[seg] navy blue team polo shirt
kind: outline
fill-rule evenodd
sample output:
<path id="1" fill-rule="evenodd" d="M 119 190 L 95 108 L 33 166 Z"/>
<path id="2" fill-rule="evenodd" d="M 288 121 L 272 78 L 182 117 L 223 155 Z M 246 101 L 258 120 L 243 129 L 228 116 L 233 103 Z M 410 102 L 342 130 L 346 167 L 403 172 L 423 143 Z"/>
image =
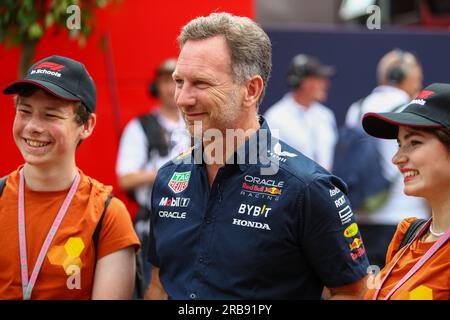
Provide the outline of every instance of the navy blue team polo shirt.
<path id="1" fill-rule="evenodd" d="M 149 261 L 160 270 L 160 281 L 171 299 L 320 299 L 323 287 L 337 287 L 352 283 L 364 277 L 369 266 L 361 236 L 353 213 L 345 193 L 346 187 L 342 180 L 331 174 L 311 160 L 281 141 L 270 143 L 272 139 L 266 122 L 261 118 L 261 129 L 267 130 L 269 136 L 264 158 L 258 157 L 257 163 L 227 164 L 220 168 L 211 188 L 208 182 L 207 169 L 204 163 L 195 164 L 195 149 L 160 168 L 152 191 Z M 274 175 L 263 175 L 261 169 L 268 166 L 267 162 L 280 166 Z"/>

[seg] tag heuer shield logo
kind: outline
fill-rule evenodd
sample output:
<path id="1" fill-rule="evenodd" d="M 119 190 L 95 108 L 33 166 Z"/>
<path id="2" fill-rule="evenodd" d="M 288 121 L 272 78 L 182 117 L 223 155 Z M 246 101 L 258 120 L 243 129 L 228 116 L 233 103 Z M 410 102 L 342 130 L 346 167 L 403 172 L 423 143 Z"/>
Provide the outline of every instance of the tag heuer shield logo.
<path id="1" fill-rule="evenodd" d="M 168 184 L 171 190 L 175 193 L 179 193 L 183 191 L 187 188 L 189 181 L 191 173 L 190 171 L 186 172 L 174 172 L 174 173 Z"/>

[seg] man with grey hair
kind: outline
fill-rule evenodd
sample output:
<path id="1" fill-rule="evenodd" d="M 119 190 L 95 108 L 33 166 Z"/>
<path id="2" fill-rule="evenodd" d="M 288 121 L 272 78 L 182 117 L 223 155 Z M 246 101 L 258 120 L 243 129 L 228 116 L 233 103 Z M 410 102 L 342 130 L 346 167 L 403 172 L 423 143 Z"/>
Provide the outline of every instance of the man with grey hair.
<path id="1" fill-rule="evenodd" d="M 429 210 L 424 200 L 416 197 L 408 197 L 403 192 L 403 178 L 398 172 L 397 166 L 391 163 L 392 156 L 398 148 L 397 141 L 380 139 L 376 141 L 381 158 L 381 165 L 383 169 L 380 174 L 390 185 L 387 197 L 370 211 L 366 209 L 358 210 L 357 220 L 360 225 L 360 229 L 366 244 L 370 263 L 381 268 L 384 266 L 387 249 L 399 222 L 407 217 L 414 216 L 420 218 L 426 218 Z M 378 86 L 366 97 L 351 105 L 346 116 L 346 126 L 350 128 L 358 128 L 362 130 L 361 119 L 364 114 L 370 112 L 385 112 L 400 111 L 422 89 L 422 68 L 416 56 L 410 52 L 398 49 L 394 49 L 386 53 L 380 60 L 377 67 Z"/>
<path id="2" fill-rule="evenodd" d="M 271 43 L 266 33 L 250 19 L 223 13 L 214 13 L 208 16 L 194 19 L 182 29 L 179 41 L 181 49 L 173 76 L 176 83 L 175 99 L 190 132 L 201 143 L 160 168 L 154 184 L 151 205 L 150 241 L 149 260 L 153 266 L 151 282 L 145 298 L 153 299 L 319 299 L 325 285 L 334 298 L 358 298 L 363 292 L 363 281 L 368 265 L 364 247 L 346 197 L 344 183 L 283 142 L 273 139 L 265 120 L 258 116 L 258 110 L 271 70 Z M 263 173 L 268 166 L 277 166 L 270 176 Z M 255 162 L 249 161 L 254 152 L 259 154 Z M 200 162 L 196 154 L 204 147 Z M 214 152 L 206 153 L 215 144 Z M 232 146 L 223 142 L 233 141 Z"/>

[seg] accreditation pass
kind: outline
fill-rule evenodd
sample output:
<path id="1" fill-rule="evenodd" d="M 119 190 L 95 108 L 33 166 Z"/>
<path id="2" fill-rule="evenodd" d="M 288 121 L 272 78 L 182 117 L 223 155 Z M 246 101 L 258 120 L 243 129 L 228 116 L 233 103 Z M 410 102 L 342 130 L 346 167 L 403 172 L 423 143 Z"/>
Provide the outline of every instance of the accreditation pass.
<path id="1" fill-rule="evenodd" d="M 203 316 L 209 318 L 210 316 L 219 315 L 219 314 L 223 316 L 228 315 L 270 315 L 272 305 L 258 304 L 223 304 L 220 306 L 207 306 L 191 305 L 187 304 L 184 306 L 180 306 L 178 309 L 178 315 L 192 315 Z"/>

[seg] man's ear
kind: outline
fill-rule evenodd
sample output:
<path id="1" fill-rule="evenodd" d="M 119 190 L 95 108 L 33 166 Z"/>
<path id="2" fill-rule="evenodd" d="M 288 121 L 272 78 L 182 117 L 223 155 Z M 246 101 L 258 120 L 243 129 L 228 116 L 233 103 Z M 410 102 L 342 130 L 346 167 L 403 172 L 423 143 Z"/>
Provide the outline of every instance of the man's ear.
<path id="1" fill-rule="evenodd" d="M 250 79 L 246 81 L 245 85 L 245 89 L 242 103 L 244 107 L 250 107 L 257 106 L 258 102 L 263 90 L 264 82 L 261 76 L 257 75 L 255 75 Z"/>
<path id="2" fill-rule="evenodd" d="M 92 133 L 95 127 L 96 123 L 96 115 L 95 113 L 91 113 L 89 116 L 89 118 L 83 126 L 83 130 L 80 135 L 80 140 L 84 140 L 89 137 Z"/>

